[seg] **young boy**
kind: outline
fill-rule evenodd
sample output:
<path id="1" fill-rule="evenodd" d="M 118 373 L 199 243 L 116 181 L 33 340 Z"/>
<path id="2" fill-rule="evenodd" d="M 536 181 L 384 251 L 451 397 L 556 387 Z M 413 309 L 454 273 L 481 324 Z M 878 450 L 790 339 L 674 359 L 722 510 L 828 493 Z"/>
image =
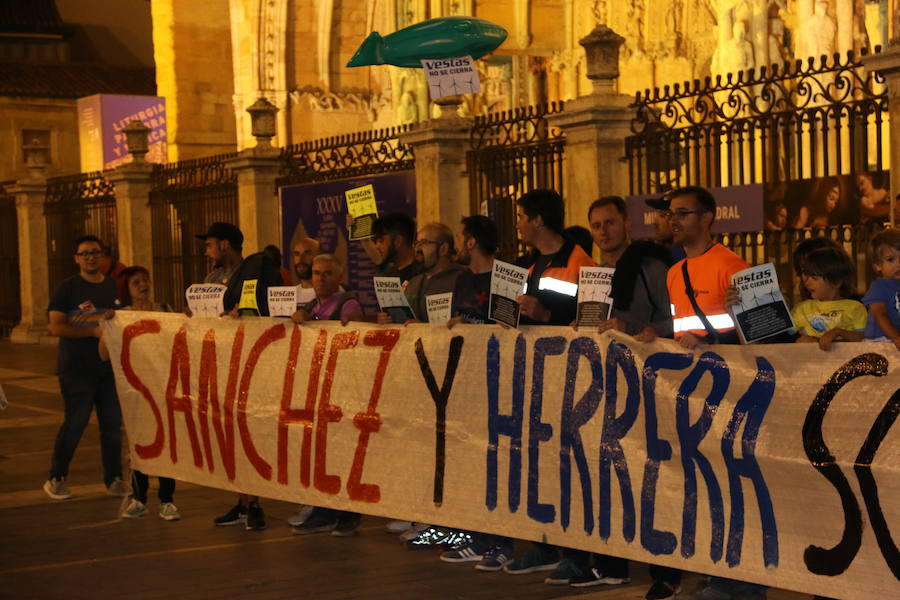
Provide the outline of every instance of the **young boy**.
<path id="1" fill-rule="evenodd" d="M 798 304 L 792 312 L 800 337 L 797 341 L 818 343 L 822 350 L 830 350 L 832 343 L 839 338 L 845 341 L 859 341 L 863 339 L 867 316 L 865 305 L 848 297 L 852 294 L 853 266 L 844 250 L 833 248 L 822 248 L 809 253 L 803 263 L 801 274 L 802 286 L 809 292 L 810 298 Z"/>
<path id="2" fill-rule="evenodd" d="M 869 310 L 865 331 L 865 340 L 891 342 L 900 350 L 900 230 L 891 228 L 883 231 L 874 236 L 870 245 L 871 258 L 875 270 L 879 276 L 872 284 L 862 300 Z"/>

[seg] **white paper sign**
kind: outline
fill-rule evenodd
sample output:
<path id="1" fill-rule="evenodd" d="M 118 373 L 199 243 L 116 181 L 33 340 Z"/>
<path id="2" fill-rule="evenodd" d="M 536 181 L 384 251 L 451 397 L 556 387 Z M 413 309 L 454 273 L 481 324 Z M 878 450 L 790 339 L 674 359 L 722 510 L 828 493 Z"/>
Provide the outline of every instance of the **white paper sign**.
<path id="1" fill-rule="evenodd" d="M 270 286 L 267 290 L 268 297 L 267 298 L 269 315 L 273 317 L 279 316 L 283 317 L 285 316 L 289 317 L 295 312 L 297 305 L 297 286 Z"/>
<path id="2" fill-rule="evenodd" d="M 576 321 L 579 326 L 595 326 L 609 318 L 612 306 L 611 289 L 612 279 L 615 272 L 615 268 L 605 267 L 588 267 L 582 266 L 579 273 L 577 316 Z"/>
<path id="3" fill-rule="evenodd" d="M 778 283 L 776 269 L 771 262 L 735 273 L 732 277 L 732 282 L 741 294 L 741 304 L 732 307 L 736 325 L 745 343 L 751 343 L 793 329 L 794 325 L 791 313 L 786 303 Z"/>
<path id="4" fill-rule="evenodd" d="M 377 300 L 382 311 L 391 316 L 392 320 L 396 323 L 403 323 L 415 316 L 403 291 L 401 280 L 397 277 L 374 277 L 373 280 Z"/>
<path id="5" fill-rule="evenodd" d="M 299 285 L 297 287 L 296 306 L 298 310 L 314 300 L 316 296 L 314 288 L 304 288 Z"/>
<path id="6" fill-rule="evenodd" d="M 480 78 L 473 59 L 469 56 L 456 58 L 432 60 L 421 60 L 422 66 L 428 82 L 431 99 L 436 99 L 448 96 L 476 93 L 481 92 Z"/>
<path id="7" fill-rule="evenodd" d="M 504 323 L 512 327 L 517 327 L 519 318 L 519 307 L 517 298 L 525 293 L 528 276 L 528 270 L 499 260 L 494 260 L 491 281 L 491 289 L 489 311 L 489 317 L 495 321 Z"/>
<path id="8" fill-rule="evenodd" d="M 453 294 L 451 291 L 450 293 L 434 294 L 426 296 L 426 308 L 429 323 L 433 325 L 444 325 L 451 319 L 451 310 Z"/>
<path id="9" fill-rule="evenodd" d="M 188 287 L 186 294 L 188 306 L 193 316 L 198 317 L 217 317 L 224 313 L 224 296 L 227 286 L 213 283 L 214 284 L 194 284 Z"/>

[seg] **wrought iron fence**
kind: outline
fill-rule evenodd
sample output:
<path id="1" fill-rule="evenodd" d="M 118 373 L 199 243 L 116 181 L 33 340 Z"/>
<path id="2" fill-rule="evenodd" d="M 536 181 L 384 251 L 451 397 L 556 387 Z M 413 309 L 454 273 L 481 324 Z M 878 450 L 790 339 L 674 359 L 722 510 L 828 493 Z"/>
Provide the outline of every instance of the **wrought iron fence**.
<path id="1" fill-rule="evenodd" d="M 285 147 L 281 153 L 281 175 L 276 184 L 281 186 L 351 178 L 380 173 L 409 170 L 414 168 L 413 148 L 399 142 L 399 136 L 411 129 L 411 124 L 398 127 L 362 132 L 302 142 Z"/>
<path id="2" fill-rule="evenodd" d="M 721 234 L 717 236 L 717 240 L 743 258 L 749 264 L 756 265 L 772 262 L 776 267 L 781 287 L 792 307 L 800 300 L 799 281 L 794 272 L 792 262 L 796 246 L 804 240 L 815 237 L 826 237 L 839 243 L 849 255 L 855 267 L 855 289 L 861 294 L 867 290 L 874 276 L 868 253 L 869 243 L 872 237 L 884 228 L 883 224 L 872 223 L 865 225 L 842 225 L 810 229 Z"/>
<path id="3" fill-rule="evenodd" d="M 632 106 L 637 111 L 626 144 L 631 194 L 653 193 L 681 185 L 726 186 L 803 179 L 868 171 L 880 171 L 887 163 L 887 94 L 883 76 L 865 70 L 856 57 L 836 55 L 814 59 L 721 76 L 639 92 Z"/>
<path id="4" fill-rule="evenodd" d="M 185 305 L 185 289 L 193 283 L 202 282 L 211 267 L 205 257 L 203 246 L 196 236 L 205 232 L 210 224 L 219 221 L 238 224 L 238 198 L 236 174 L 224 164 L 227 160 L 237 156 L 233 153 L 155 166 L 152 174 L 150 197 L 153 256 L 154 292 L 158 301 L 168 303 L 180 312 Z"/>
<path id="5" fill-rule="evenodd" d="M 547 116 L 563 111 L 563 102 L 517 108 L 476 118 L 470 136 L 471 149 L 467 154 L 467 167 L 470 190 L 471 213 L 484 214 L 495 220 L 500 231 L 499 257 L 511 261 L 520 251 L 515 229 L 516 212 L 515 199 L 528 191 L 539 188 L 548 188 L 563 193 L 563 170 L 565 151 L 565 141 L 561 131 L 548 125 Z"/>
<path id="6" fill-rule="evenodd" d="M 12 329 L 21 319 L 20 277 L 19 260 L 17 212 L 16 208 L 15 196 L 8 192 L 7 187 L 15 182 L 0 182 L 0 337 L 8 337 Z"/>
<path id="7" fill-rule="evenodd" d="M 48 179 L 44 209 L 47 225 L 49 284 L 51 292 L 66 278 L 77 273 L 79 269 L 73 260 L 75 239 L 83 235 L 93 235 L 98 237 L 115 260 L 117 245 L 117 218 L 114 186 L 103 175 L 101 171 L 57 177 Z"/>

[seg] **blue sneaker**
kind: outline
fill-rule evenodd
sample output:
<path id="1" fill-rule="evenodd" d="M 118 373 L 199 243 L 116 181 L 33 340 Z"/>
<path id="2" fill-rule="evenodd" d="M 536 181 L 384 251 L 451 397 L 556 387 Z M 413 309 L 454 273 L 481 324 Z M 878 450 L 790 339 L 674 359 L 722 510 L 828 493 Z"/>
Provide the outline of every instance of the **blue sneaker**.
<path id="1" fill-rule="evenodd" d="M 440 555 L 440 560 L 444 562 L 453 563 L 462 563 L 477 562 L 482 560 L 484 554 L 487 549 L 485 545 L 474 540 L 469 543 L 458 548 L 445 551 Z"/>
<path id="2" fill-rule="evenodd" d="M 481 560 L 475 566 L 476 570 L 488 572 L 494 572 L 502 570 L 506 566 L 513 562 L 511 547 L 497 546 L 493 546 L 485 552 Z"/>
<path id="3" fill-rule="evenodd" d="M 542 571 L 551 571 L 557 568 L 560 563 L 558 555 L 556 551 L 549 551 L 537 546 L 533 546 L 523 557 L 514 560 L 510 563 L 503 567 L 503 571 L 509 574 L 518 575 Z"/>
<path id="4" fill-rule="evenodd" d="M 588 573 L 588 569 L 582 567 L 575 562 L 568 558 L 564 558 L 548 576 L 544 581 L 545 584 L 552 585 L 568 585 L 573 578 L 581 578 Z"/>

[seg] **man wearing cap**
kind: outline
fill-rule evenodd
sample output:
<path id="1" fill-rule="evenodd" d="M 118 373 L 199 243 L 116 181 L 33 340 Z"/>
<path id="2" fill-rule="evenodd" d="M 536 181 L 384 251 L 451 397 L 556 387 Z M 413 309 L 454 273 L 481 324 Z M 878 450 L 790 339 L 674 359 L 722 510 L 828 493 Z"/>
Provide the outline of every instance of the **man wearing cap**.
<path id="1" fill-rule="evenodd" d="M 214 269 L 204 278 L 204 283 L 219 283 L 227 286 L 223 301 L 226 312 L 235 308 L 240 315 L 268 316 L 268 287 L 283 284 L 279 266 L 265 252 L 257 252 L 244 259 L 242 252 L 244 237 L 239 228 L 232 224 L 223 222 L 214 222 L 206 233 L 195 237 L 205 242 L 205 256 L 213 261 Z M 225 514 L 214 519 L 215 526 L 226 526 L 244 524 L 247 530 L 262 530 L 266 528 L 265 516 L 256 496 L 240 494 L 238 503 Z M 252 282 L 255 293 L 243 294 L 245 285 Z"/>
<path id="2" fill-rule="evenodd" d="M 204 283 L 218 283 L 227 285 L 232 274 L 243 261 L 242 250 L 244 236 L 239 228 L 229 223 L 221 222 L 215 222 L 209 228 L 206 234 L 196 236 L 205 242 L 205 256 L 213 262 L 213 270 L 204 278 Z"/>
<path id="3" fill-rule="evenodd" d="M 655 241 L 660 244 L 665 246 L 670 249 L 672 256 L 672 262 L 677 262 L 685 258 L 686 255 L 683 247 L 674 243 L 671 228 L 669 222 L 665 217 L 666 211 L 668 211 L 671 198 L 671 190 L 658 197 L 647 198 L 644 203 L 655 210 L 654 217 L 654 226 L 656 234 Z"/>

